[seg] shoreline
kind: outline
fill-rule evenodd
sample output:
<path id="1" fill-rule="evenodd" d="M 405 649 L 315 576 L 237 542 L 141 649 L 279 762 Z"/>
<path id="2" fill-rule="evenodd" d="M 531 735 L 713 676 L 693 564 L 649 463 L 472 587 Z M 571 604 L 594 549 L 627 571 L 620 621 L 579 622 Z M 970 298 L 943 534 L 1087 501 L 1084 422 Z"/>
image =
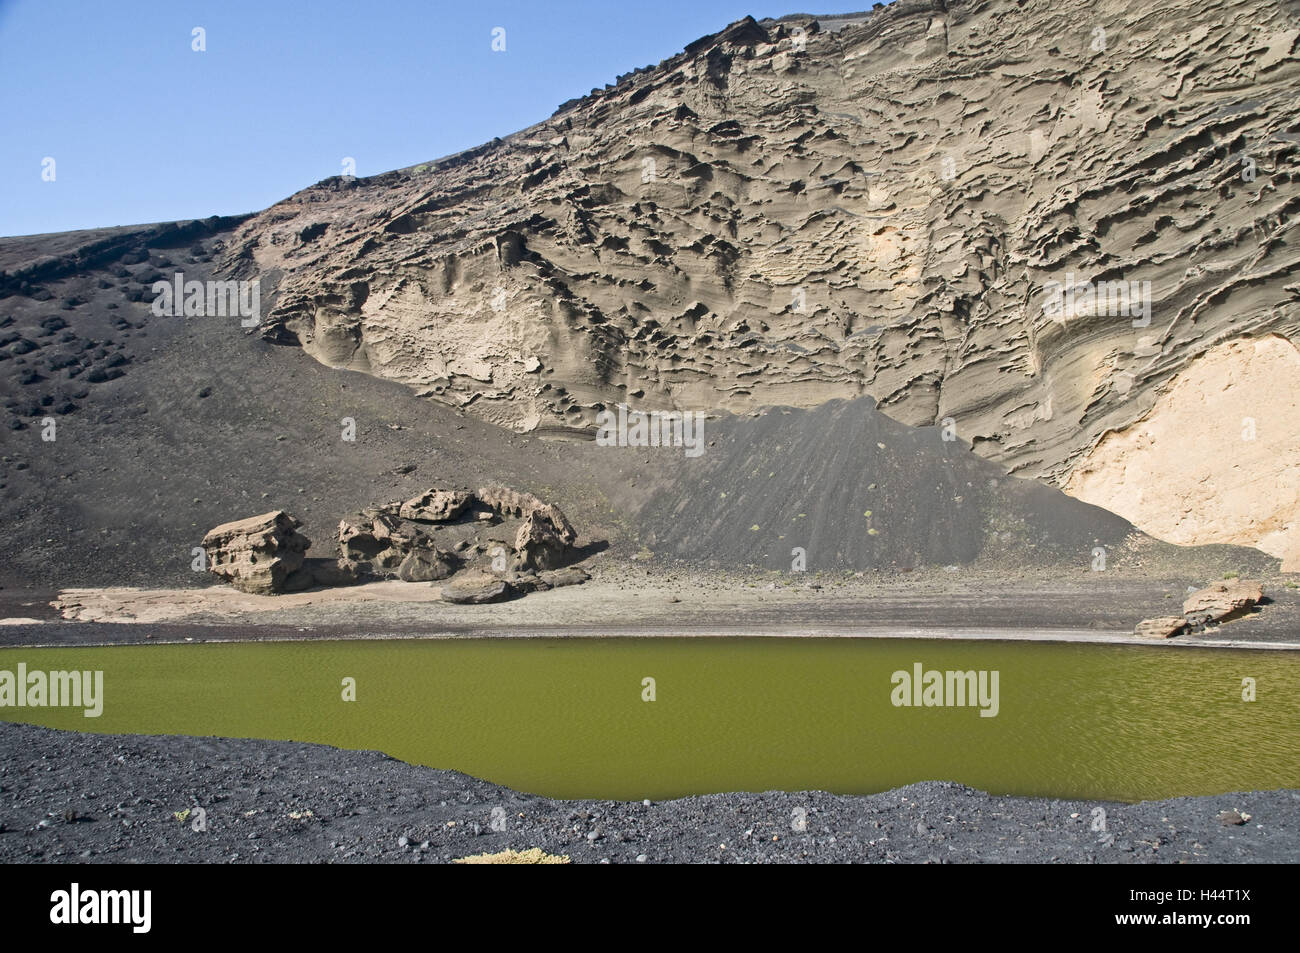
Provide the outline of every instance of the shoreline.
<path id="1" fill-rule="evenodd" d="M 527 794 L 456 772 L 412 765 L 376 751 L 346 750 L 318 744 L 233 738 L 81 733 L 3 721 L 0 725 L 0 777 L 7 794 L 0 811 L 0 863 L 219 863 L 264 862 L 448 863 L 472 855 L 537 848 L 575 863 L 1295 863 L 1300 857 L 1300 790 L 1282 789 L 1131 802 L 993 795 L 954 782 L 924 781 L 874 794 L 837 795 L 819 791 L 729 792 L 658 801 L 560 800 Z"/>
<path id="2" fill-rule="evenodd" d="M 123 645 L 234 644 L 262 643 L 425 640 L 429 641 L 551 639 L 737 639 L 766 638 L 807 640 L 842 639 L 899 641 L 984 642 L 1076 644 L 1256 651 L 1300 651 L 1300 637 L 1295 641 L 1272 641 L 1236 640 L 1199 636 L 1159 639 L 1138 637 L 1130 633 L 1072 629 L 1048 630 L 971 629 L 960 631 L 925 628 L 881 627 L 875 630 L 822 627 L 805 628 L 760 626 L 691 630 L 684 627 L 580 627 L 528 628 L 488 627 L 465 630 L 437 629 L 426 631 L 327 632 L 291 635 L 287 633 L 249 634 L 256 626 L 239 627 L 239 634 L 213 635 L 211 631 L 230 627 L 198 624 L 174 628 L 194 634 L 169 633 L 159 638 L 144 632 L 159 628 L 147 623 L 40 623 L 40 628 L 56 628 L 65 634 L 70 626 L 102 626 L 141 631 L 137 637 L 111 640 L 79 639 L 60 641 L 12 641 L 3 636 L 20 634 L 11 630 L 37 628 L 29 625 L 0 628 L 0 650 L 109 647 Z"/>
<path id="3" fill-rule="evenodd" d="M 1189 587 L 1205 583 L 1203 577 L 930 570 L 898 575 L 851 577 L 814 575 L 807 579 L 699 570 L 600 566 L 589 581 L 491 604 L 461 605 L 440 601 L 440 586 L 392 581 L 274 596 L 249 595 L 224 586 L 177 589 L 125 587 L 6 589 L 0 592 L 0 647 L 358 639 L 689 638 L 836 638 L 1186 646 L 1216 649 L 1300 649 L 1300 588 L 1287 576 L 1265 580 L 1266 602 L 1243 618 L 1167 639 L 1136 637 L 1135 623 L 1178 609 Z"/>

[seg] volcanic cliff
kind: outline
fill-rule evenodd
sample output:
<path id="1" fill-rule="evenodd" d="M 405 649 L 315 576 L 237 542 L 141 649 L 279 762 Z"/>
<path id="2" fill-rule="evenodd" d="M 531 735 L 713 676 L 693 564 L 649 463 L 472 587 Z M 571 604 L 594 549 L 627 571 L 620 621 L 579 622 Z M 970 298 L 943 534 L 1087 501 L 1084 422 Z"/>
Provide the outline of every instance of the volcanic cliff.
<path id="1" fill-rule="evenodd" d="M 1300 391 L 1295 172 L 1300 125 L 1296 3 L 1168 0 L 1142 5 L 1061 0 L 901 0 L 861 15 L 740 22 L 561 108 L 537 126 L 433 163 L 364 179 L 339 176 L 302 191 L 245 222 L 232 238 L 223 269 L 277 286 L 263 334 L 326 363 L 402 382 L 426 396 L 520 431 L 591 428 L 598 410 L 612 405 L 745 412 L 766 404 L 808 407 L 869 394 L 891 417 L 911 425 L 943 424 L 1007 471 L 1060 485 L 1178 543 L 1241 542 L 1299 559 L 1300 451 L 1291 437 Z M 1051 289 L 1096 288 L 1098 300 L 1052 310 Z M 1143 296 L 1116 309 L 1105 288 L 1120 284 Z M 1166 439 L 1115 438 L 1140 421 Z"/>

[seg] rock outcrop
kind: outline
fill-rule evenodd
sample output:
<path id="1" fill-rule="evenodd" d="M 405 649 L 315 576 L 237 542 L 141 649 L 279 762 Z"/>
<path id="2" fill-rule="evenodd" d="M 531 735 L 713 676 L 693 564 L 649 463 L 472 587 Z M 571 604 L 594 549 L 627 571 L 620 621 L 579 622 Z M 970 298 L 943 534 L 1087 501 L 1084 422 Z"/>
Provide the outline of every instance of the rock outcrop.
<path id="1" fill-rule="evenodd" d="M 1168 616 L 1144 620 L 1135 627 L 1135 634 L 1140 637 L 1157 638 L 1169 638 L 1182 633 L 1188 628 L 1188 620 L 1181 616 Z"/>
<path id="2" fill-rule="evenodd" d="M 449 577 L 455 570 L 459 562 L 454 555 L 439 548 L 434 542 L 431 532 L 418 521 L 403 518 L 397 515 L 408 504 L 391 504 L 387 507 L 372 508 L 340 522 L 338 532 L 340 554 L 339 568 L 361 580 L 397 578 L 410 582 L 439 580 Z"/>
<path id="3" fill-rule="evenodd" d="M 342 521 L 339 526 L 340 569 L 362 579 L 398 578 L 407 581 L 434 581 L 448 578 L 463 567 L 502 574 L 557 569 L 570 559 L 578 534 L 558 507 L 525 493 L 502 487 L 485 487 L 476 491 L 431 489 L 411 499 L 373 507 Z"/>
<path id="4" fill-rule="evenodd" d="M 1160 617 L 1144 620 L 1135 627 L 1135 634 L 1142 637 L 1169 638 L 1190 630 L 1196 630 L 1234 620 L 1248 613 L 1264 599 L 1260 583 L 1244 580 L 1230 580 L 1215 583 L 1189 594 L 1183 603 L 1183 615 Z"/>
<path id="5" fill-rule="evenodd" d="M 209 569 L 244 593 L 270 594 L 388 579 L 406 582 L 437 582 L 461 574 L 447 597 L 447 602 L 488 602 L 584 581 L 589 577 L 577 567 L 564 567 L 576 557 L 577 532 L 557 505 L 500 485 L 474 491 L 429 489 L 413 498 L 371 507 L 338 522 L 338 560 L 303 559 L 311 541 L 298 532 L 299 521 L 281 510 L 221 525 L 202 538 Z"/>
<path id="6" fill-rule="evenodd" d="M 1185 599 L 1183 607 L 1184 615 L 1193 626 L 1229 621 L 1247 613 L 1263 599 L 1263 591 L 1259 583 L 1245 580 L 1234 580 L 1215 583 L 1191 594 Z"/>
<path id="7" fill-rule="evenodd" d="M 457 577 L 447 589 L 446 601 L 472 603 L 494 601 L 586 581 L 587 574 L 573 565 L 577 533 L 559 508 L 530 495 L 502 487 L 487 487 L 476 491 L 431 489 L 413 498 L 370 507 L 339 522 L 337 560 L 304 560 L 310 541 L 296 531 L 300 522 L 282 510 L 227 524 L 212 529 L 203 539 L 210 569 L 244 592 L 268 594 L 389 579 L 407 582 L 436 582 Z"/>
<path id="8" fill-rule="evenodd" d="M 208 532 L 202 542 L 208 569 L 239 590 L 256 594 L 272 594 L 286 591 L 286 580 L 303 565 L 305 551 L 312 545 L 308 538 L 297 532 L 300 522 L 284 511 L 273 511 L 261 515 L 220 525 Z"/>
<path id="9" fill-rule="evenodd" d="M 519 595 L 520 591 L 505 579 L 481 572 L 467 575 L 441 588 L 440 598 L 444 601 L 455 604 L 483 604 L 504 601 Z"/>

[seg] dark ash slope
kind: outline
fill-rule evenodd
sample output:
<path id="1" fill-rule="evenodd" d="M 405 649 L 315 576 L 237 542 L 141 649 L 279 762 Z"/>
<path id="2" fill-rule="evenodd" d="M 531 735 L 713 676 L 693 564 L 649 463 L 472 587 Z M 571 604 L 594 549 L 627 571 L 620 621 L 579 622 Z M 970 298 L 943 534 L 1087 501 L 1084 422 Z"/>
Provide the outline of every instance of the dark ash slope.
<path id="1" fill-rule="evenodd" d="M 88 735 L 0 723 L 0 862 L 443 862 L 473 854 L 536 847 L 586 863 L 843 862 L 896 863 L 1007 862 L 1121 863 L 1296 862 L 1300 857 L 1300 791 L 1256 792 L 1125 805 L 992 796 L 952 783 L 927 782 L 875 795 L 847 797 L 818 792 L 710 795 L 665 802 L 557 801 L 526 795 L 460 774 L 412 766 L 375 752 L 354 752 L 301 743 L 183 737 Z M 206 811 L 207 831 L 198 833 L 172 815 L 199 805 Z M 1091 827 L 1094 809 L 1101 807 L 1114 842 L 1104 845 Z M 1245 825 L 1224 826 L 1217 816 L 1227 809 L 1251 815 Z M 806 812 L 806 830 L 792 830 L 797 808 Z M 491 829 L 495 809 L 505 819 L 505 832 Z"/>

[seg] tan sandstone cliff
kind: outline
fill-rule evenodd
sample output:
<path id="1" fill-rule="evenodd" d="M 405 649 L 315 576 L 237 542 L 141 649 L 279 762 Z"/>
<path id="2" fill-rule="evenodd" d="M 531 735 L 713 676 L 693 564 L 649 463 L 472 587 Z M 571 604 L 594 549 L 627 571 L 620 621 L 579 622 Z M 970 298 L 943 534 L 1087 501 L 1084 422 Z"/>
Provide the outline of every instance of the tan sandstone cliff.
<path id="1" fill-rule="evenodd" d="M 431 397 L 516 430 L 592 428 L 598 409 L 625 401 L 638 407 L 745 411 L 767 404 L 811 405 L 868 394 L 905 424 L 945 423 L 1008 471 L 1058 484 L 1174 542 L 1246 542 L 1295 561 L 1300 552 L 1294 449 L 1300 253 L 1294 232 L 1300 135 L 1300 21 L 1294 3 L 1163 0 L 1154 3 L 901 0 L 862 16 L 739 22 L 662 63 L 627 75 L 521 132 L 430 164 L 366 179 L 332 178 L 279 203 L 240 227 L 223 267 L 275 285 L 262 333 L 330 364 L 400 381 Z M 1052 288 L 1079 290 L 1074 306 L 1053 307 Z M 1242 440 L 1243 418 L 1256 420 L 1255 436 Z"/>

